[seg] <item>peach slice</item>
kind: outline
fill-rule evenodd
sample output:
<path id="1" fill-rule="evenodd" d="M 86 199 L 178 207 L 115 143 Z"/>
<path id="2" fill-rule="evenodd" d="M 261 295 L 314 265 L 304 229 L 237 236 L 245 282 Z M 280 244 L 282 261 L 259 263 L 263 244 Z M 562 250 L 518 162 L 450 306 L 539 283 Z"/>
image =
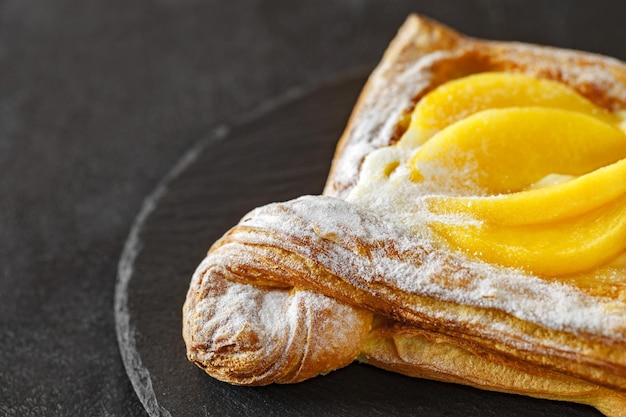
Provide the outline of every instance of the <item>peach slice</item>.
<path id="1" fill-rule="evenodd" d="M 452 124 L 482 110 L 500 108 L 537 106 L 575 111 L 597 117 L 609 123 L 618 122 L 617 117 L 603 108 L 597 106 L 565 85 L 554 81 L 539 79 L 520 74 L 488 72 L 469 76 L 443 84 L 423 97 L 412 113 L 410 125 L 400 142 L 404 145 L 419 146 L 439 131 Z"/>
<path id="2" fill-rule="evenodd" d="M 533 107 L 513 108 L 485 110 L 470 116 L 444 129 L 420 147 L 412 159 L 410 167 L 416 173 L 410 177 L 430 182 L 459 195 L 495 195 L 521 191 L 551 173 L 580 176 L 617 161 L 626 157 L 626 135 L 618 128 L 589 115 L 568 110 Z"/>
<path id="3" fill-rule="evenodd" d="M 489 224 L 475 225 L 434 222 L 429 225 L 439 234 L 446 239 L 452 246 L 460 249 L 469 256 L 473 256 L 488 262 L 510 267 L 521 268 L 543 276 L 557 276 L 583 272 L 605 264 L 623 252 L 626 245 L 626 196 L 568 221 L 547 224 L 518 226 L 496 226 Z"/>
<path id="4" fill-rule="evenodd" d="M 600 168 L 588 174 L 570 180 L 566 182 L 542 188 L 495 196 L 475 197 L 433 196 L 423 199 L 430 211 L 439 214 L 458 214 L 470 216 L 486 222 L 504 225 L 517 225 L 543 223 L 566 219 L 594 209 L 626 194 L 626 159 L 622 159 L 614 164 Z"/>

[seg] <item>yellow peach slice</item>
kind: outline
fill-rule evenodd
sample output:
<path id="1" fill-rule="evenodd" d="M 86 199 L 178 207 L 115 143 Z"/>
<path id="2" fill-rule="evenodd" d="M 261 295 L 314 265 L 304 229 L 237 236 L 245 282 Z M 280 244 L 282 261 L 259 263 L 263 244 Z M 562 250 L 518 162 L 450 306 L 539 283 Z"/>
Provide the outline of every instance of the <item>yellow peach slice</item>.
<path id="1" fill-rule="evenodd" d="M 626 244 L 626 197 L 622 197 L 597 209 L 568 221 L 541 225 L 521 226 L 494 226 L 486 223 L 480 226 L 474 225 L 433 222 L 430 226 L 454 247 L 460 249 L 468 255 L 476 257 L 488 262 L 510 267 L 521 268 L 543 276 L 557 276 L 583 272 L 605 264 L 624 251 Z"/>
<path id="2" fill-rule="evenodd" d="M 590 211 L 615 199 L 626 193 L 626 159 L 622 159 L 614 164 L 600 168 L 588 174 L 570 180 L 566 182 L 543 188 L 496 196 L 478 197 L 462 197 L 432 196 L 424 199 L 429 210 L 438 214 L 458 214 L 467 215 L 486 222 L 504 225 L 519 225 L 551 222 L 568 218 Z"/>
<path id="3" fill-rule="evenodd" d="M 422 144 L 440 130 L 472 114 L 488 109 L 535 106 L 561 109 L 579 112 L 597 117 L 609 123 L 614 123 L 618 121 L 616 116 L 591 102 L 572 89 L 558 82 L 535 78 L 520 74 L 489 72 L 469 76 L 443 84 L 423 97 L 412 113 L 410 125 L 400 142 L 401 146 L 416 146 Z"/>
<path id="4" fill-rule="evenodd" d="M 532 107 L 485 110 L 472 115 L 447 127 L 419 148 L 411 161 L 411 169 L 418 172 L 411 176 L 451 190 L 459 195 L 492 195 L 522 191 L 530 185 L 551 173 L 580 176 L 626 157 L 626 135 L 619 129 L 594 117 L 582 113 L 558 109 Z"/>

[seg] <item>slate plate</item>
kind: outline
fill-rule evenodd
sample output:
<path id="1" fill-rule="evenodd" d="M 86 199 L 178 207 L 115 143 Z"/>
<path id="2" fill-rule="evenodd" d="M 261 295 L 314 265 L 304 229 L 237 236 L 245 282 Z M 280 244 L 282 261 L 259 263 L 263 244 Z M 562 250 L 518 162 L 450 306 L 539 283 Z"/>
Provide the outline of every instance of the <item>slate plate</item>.
<path id="1" fill-rule="evenodd" d="M 133 227 L 120 262 L 115 302 L 116 324 L 120 348 L 129 378 L 150 416 L 334 416 L 596 416 L 602 415 L 590 407 L 482 391 L 462 386 L 410 378 L 358 364 L 300 384 L 251 388 L 231 386 L 213 379 L 187 361 L 181 333 L 181 309 L 192 273 L 210 245 L 252 208 L 269 202 L 286 200 L 305 194 L 317 194 L 321 192 L 336 143 L 365 79 L 363 74 L 342 79 L 307 93 L 293 94 L 246 117 L 235 127 L 220 129 L 191 149 L 146 201 Z"/>

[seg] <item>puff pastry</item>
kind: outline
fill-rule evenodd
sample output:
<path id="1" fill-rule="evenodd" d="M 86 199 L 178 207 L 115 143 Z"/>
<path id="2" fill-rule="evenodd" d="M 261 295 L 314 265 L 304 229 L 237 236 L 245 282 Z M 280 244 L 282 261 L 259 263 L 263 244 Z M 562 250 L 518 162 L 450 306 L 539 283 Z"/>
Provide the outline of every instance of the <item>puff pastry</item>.
<path id="1" fill-rule="evenodd" d="M 564 261 L 571 269 L 559 275 L 539 261 L 520 265 L 499 260 L 504 249 L 494 251 L 495 262 L 481 252 L 466 252 L 455 221 L 445 221 L 436 207 L 461 207 L 463 222 L 478 210 L 461 196 L 454 199 L 412 199 L 408 204 L 403 193 L 386 193 L 397 166 L 393 149 L 409 141 L 418 150 L 425 140 L 405 139 L 412 126 L 411 116 L 425 96 L 448 82 L 475 74 L 514 74 L 559 83 L 582 97 L 592 117 L 611 118 L 626 106 L 626 66 L 616 60 L 592 54 L 531 45 L 472 39 L 418 15 L 411 15 L 405 23 L 366 84 L 339 143 L 323 196 L 309 196 L 256 208 L 213 245 L 193 275 L 183 310 L 183 334 L 189 359 L 217 379 L 239 385 L 294 383 L 335 370 L 357 360 L 407 375 L 470 385 L 478 388 L 590 404 L 609 416 L 626 416 L 626 272 L 619 248 L 597 272 L 589 273 L 587 264 Z M 611 233 L 618 233 L 623 191 L 618 187 L 609 196 L 586 199 L 608 199 L 596 204 L 604 208 L 611 200 Z M 619 134 L 605 152 L 617 161 L 602 162 L 620 175 L 621 143 Z M 524 217 L 539 215 L 538 228 L 560 214 L 554 207 L 533 211 L 523 204 Z M 532 102 L 529 109 L 502 110 L 498 116 L 535 118 Z M 470 242 L 485 242 L 485 254 L 494 236 L 468 231 Z M 363 177 L 380 175 L 379 184 L 362 187 Z M 415 206 L 418 213 L 396 208 Z M 507 214 L 501 222 L 517 222 Z M 574 261 L 584 257 L 575 251 Z M 584 126 L 591 123 L 581 115 Z M 569 221 L 566 215 L 556 223 Z"/>

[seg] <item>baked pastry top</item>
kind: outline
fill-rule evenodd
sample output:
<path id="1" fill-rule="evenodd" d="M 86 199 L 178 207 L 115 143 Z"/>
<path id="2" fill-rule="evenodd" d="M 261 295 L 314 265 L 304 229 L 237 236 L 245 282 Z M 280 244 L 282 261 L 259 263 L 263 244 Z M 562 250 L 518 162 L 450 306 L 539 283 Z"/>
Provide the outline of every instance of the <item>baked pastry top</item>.
<path id="1" fill-rule="evenodd" d="M 408 375 L 466 384 L 481 388 L 591 404 L 609 416 L 626 416 L 626 165 L 626 141 L 621 110 L 626 106 L 626 66 L 613 58 L 540 46 L 472 39 L 415 14 L 408 18 L 365 86 L 339 144 L 323 194 L 256 208 L 213 245 L 193 276 L 183 310 L 183 333 L 189 359 L 218 379 L 242 386 L 297 382 L 360 361 Z"/>

